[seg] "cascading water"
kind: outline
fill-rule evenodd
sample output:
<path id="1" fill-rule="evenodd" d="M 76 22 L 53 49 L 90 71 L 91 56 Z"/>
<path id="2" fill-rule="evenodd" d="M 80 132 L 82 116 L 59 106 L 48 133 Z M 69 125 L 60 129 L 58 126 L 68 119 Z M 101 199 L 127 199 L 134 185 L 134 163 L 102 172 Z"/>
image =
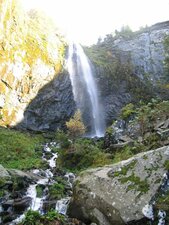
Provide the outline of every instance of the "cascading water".
<path id="1" fill-rule="evenodd" d="M 36 169 L 31 172 L 39 177 L 39 180 L 34 184 L 30 184 L 25 194 L 26 197 L 30 197 L 31 199 L 31 203 L 28 209 L 30 209 L 34 211 L 38 211 L 42 214 L 44 214 L 44 206 L 46 201 L 47 203 L 47 197 L 49 194 L 49 186 L 58 182 L 53 179 L 54 177 L 54 172 L 56 165 L 57 153 L 53 152 L 52 151 L 52 147 L 56 148 L 60 148 L 60 145 L 55 142 L 50 142 L 52 143 L 46 143 L 43 148 L 43 154 L 42 158 L 48 163 L 49 167 L 49 169 L 44 170 L 40 169 Z M 66 215 L 68 205 L 71 197 L 71 193 L 67 193 L 66 197 L 56 201 L 55 210 L 59 213 L 63 215 Z M 66 183 L 68 189 L 69 186 L 69 191 L 72 190 L 72 185 L 75 179 L 75 175 L 72 173 L 66 173 L 63 177 Z M 20 215 L 16 218 L 16 219 L 10 222 L 9 225 L 16 225 L 21 223 L 25 217 L 25 213 L 24 213 Z M 43 193 L 41 197 L 37 197 L 37 189 L 35 188 L 39 185 L 45 187 L 43 190 Z M 3 212 L 3 208 L 0 204 L 0 213 Z M 50 152 L 51 158 L 47 160 L 47 156 Z M 0 225 L 2 221 L 0 216 Z"/>
<path id="2" fill-rule="evenodd" d="M 105 127 L 104 120 L 103 112 L 101 108 L 101 106 L 99 102 L 98 93 L 95 81 L 93 77 L 92 70 L 88 59 L 84 52 L 82 47 L 78 44 L 70 44 L 69 48 L 67 66 L 68 64 L 68 69 L 70 76 L 71 81 L 72 83 L 74 98 L 77 105 L 77 109 L 78 107 L 83 114 L 87 114 L 87 119 L 90 120 L 89 122 L 91 126 L 91 135 L 89 136 L 95 136 L 100 137 L 104 136 Z"/>

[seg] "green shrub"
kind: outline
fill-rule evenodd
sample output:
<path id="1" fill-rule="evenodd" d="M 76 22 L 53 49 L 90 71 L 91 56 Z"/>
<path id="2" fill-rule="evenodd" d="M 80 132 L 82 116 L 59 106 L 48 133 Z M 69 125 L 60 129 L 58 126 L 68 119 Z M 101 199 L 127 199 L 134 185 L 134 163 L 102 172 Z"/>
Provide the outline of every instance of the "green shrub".
<path id="1" fill-rule="evenodd" d="M 110 164 L 112 161 L 110 157 L 110 154 L 106 153 L 104 153 L 100 147 L 103 143 L 94 143 L 92 140 L 88 139 L 79 139 L 73 144 L 72 144 L 70 148 L 65 150 L 61 151 L 58 157 L 58 165 L 62 167 L 75 172 L 86 169 L 90 167 L 93 167 L 102 166 L 106 164 Z"/>
<path id="2" fill-rule="evenodd" d="M 40 225 L 40 223 L 38 221 L 40 220 L 41 216 L 39 212 L 37 211 L 28 210 L 25 216 L 25 218 L 21 224 L 28 225 Z"/>
<path id="3" fill-rule="evenodd" d="M 56 141 L 60 144 L 60 147 L 64 149 L 69 147 L 71 145 L 71 141 L 69 139 L 67 134 L 62 131 L 57 131 L 55 137 Z"/>
<path id="4" fill-rule="evenodd" d="M 128 104 L 121 109 L 121 118 L 125 120 L 130 118 L 135 112 L 134 105 L 131 103 Z"/>
<path id="5" fill-rule="evenodd" d="M 28 210 L 26 214 L 25 219 L 19 224 L 22 225 L 40 225 L 44 224 L 49 225 L 54 224 L 58 224 L 62 225 L 67 224 L 64 216 L 63 216 L 59 214 L 55 211 L 53 210 L 49 211 L 44 215 L 39 215 L 41 214 L 37 211 Z M 53 223 L 50 222 L 54 221 L 53 222 Z"/>
<path id="6" fill-rule="evenodd" d="M 65 186 L 61 183 L 56 183 L 50 186 L 49 187 L 49 196 L 50 200 L 53 199 L 58 200 L 64 197 L 66 192 L 65 191 Z"/>

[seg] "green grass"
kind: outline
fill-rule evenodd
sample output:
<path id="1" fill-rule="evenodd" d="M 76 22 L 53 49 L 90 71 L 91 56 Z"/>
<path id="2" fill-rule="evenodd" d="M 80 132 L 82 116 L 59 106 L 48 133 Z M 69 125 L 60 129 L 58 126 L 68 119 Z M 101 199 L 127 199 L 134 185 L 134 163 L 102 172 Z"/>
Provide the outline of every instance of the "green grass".
<path id="1" fill-rule="evenodd" d="M 32 135 L 28 133 L 24 133 L 20 131 L 12 130 L 4 128 L 0 128 L 0 164 L 7 168 L 21 169 L 26 170 L 33 168 L 37 168 L 41 167 L 42 163 L 41 156 L 41 146 L 44 140 L 42 136 L 40 135 Z"/>

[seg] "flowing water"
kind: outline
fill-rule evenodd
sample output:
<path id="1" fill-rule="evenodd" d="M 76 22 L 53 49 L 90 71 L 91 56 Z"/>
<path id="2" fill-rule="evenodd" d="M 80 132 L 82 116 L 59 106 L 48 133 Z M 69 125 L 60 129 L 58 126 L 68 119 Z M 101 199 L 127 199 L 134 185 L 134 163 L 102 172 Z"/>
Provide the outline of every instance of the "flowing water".
<path id="1" fill-rule="evenodd" d="M 86 118 L 88 119 L 91 126 L 91 135 L 89 136 L 95 136 L 100 137 L 104 136 L 105 128 L 104 118 L 103 111 L 101 105 L 99 101 L 98 92 L 95 80 L 94 79 L 90 63 L 82 47 L 78 44 L 70 44 L 68 54 L 68 59 L 67 63 L 73 90 L 74 98 L 77 105 L 77 109 L 78 107 L 82 113 L 83 114 L 87 114 Z"/>
<path id="2" fill-rule="evenodd" d="M 52 153 L 51 147 L 60 147 L 54 142 L 47 144 L 44 146 L 43 153 L 43 157 L 42 155 L 43 160 L 47 161 L 50 168 L 45 170 L 45 171 L 37 169 L 33 170 L 33 173 L 40 176 L 41 177 L 42 173 L 44 176 L 44 178 L 41 178 L 35 184 L 31 184 L 28 188 L 26 194 L 25 192 L 25 196 L 29 197 L 32 199 L 31 204 L 28 209 L 35 210 L 33 211 L 38 211 L 43 214 L 44 213 L 43 208 L 43 204 L 46 199 L 46 197 L 48 193 L 48 186 L 56 182 L 52 179 L 53 177 L 53 170 L 56 166 L 57 153 Z M 70 196 L 68 196 L 62 199 L 61 199 L 56 202 L 55 210 L 59 213 L 65 215 L 66 215 L 68 205 L 70 200 Z M 67 180 L 67 184 L 72 188 L 72 184 L 76 176 L 72 173 L 66 173 L 64 176 L 65 180 Z M 38 197 L 36 188 L 38 184 L 46 186 L 43 192 L 44 193 L 42 197 Z M 22 214 L 17 218 L 10 223 L 8 224 L 13 225 L 19 224 L 25 217 L 25 214 Z M 51 155 L 52 155 L 50 159 L 46 159 L 46 153 L 49 153 L 50 151 Z M 0 212 L 3 211 L 3 210 L 0 204 Z M 0 220 L 0 225 L 1 223 L 1 218 Z"/>

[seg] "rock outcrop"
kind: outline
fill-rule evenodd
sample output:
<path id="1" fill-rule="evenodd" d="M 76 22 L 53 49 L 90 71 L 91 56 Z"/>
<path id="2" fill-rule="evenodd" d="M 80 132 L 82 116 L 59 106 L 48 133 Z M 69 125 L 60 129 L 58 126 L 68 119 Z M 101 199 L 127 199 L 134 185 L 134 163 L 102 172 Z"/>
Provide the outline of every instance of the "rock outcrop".
<path id="1" fill-rule="evenodd" d="M 58 113 L 54 119 L 62 119 L 69 118 L 73 111 L 69 112 L 72 105 L 71 86 L 66 76 L 59 77 L 63 69 L 66 45 L 65 41 L 56 28 L 45 16 L 33 10 L 27 14 L 20 6 L 17 0 L 13 0 L 9 1 L 5 0 L 0 2 L 0 56 L 0 126 L 15 126 L 19 123 L 24 120 L 24 112 L 30 107 L 32 111 L 32 105 L 30 106 L 38 94 L 38 100 L 35 100 L 36 104 L 43 104 L 39 102 L 39 92 L 44 86 L 48 85 L 48 90 L 45 89 L 46 97 L 41 97 L 41 102 L 44 98 L 44 109 L 38 111 L 39 117 L 42 117 L 42 121 L 45 123 L 43 118 L 45 113 L 47 118 L 51 118 L 49 124 L 53 117 L 53 113 L 57 111 Z M 65 100 L 62 101 L 58 100 L 55 89 L 60 90 L 56 92 L 62 98 L 70 97 L 70 106 L 61 105 Z M 32 124 L 33 128 L 31 129 L 39 129 L 40 123 L 39 121 L 35 127 L 33 121 L 38 122 L 33 116 L 28 125 Z M 58 106 L 58 108 L 49 110 L 50 101 L 53 106 L 53 108 Z M 54 104 L 54 100 L 60 102 L 60 105 Z M 69 106 L 69 109 L 67 115 L 64 114 Z M 43 124 L 42 128 L 51 126 Z M 38 113 L 33 111 L 31 115 Z M 28 119 L 27 112 L 26 114 L 26 120 Z M 58 83 L 62 86 L 58 88 Z M 61 115 L 64 107 L 65 107 L 63 114 Z M 52 93 L 51 87 L 54 89 Z"/>
<path id="2" fill-rule="evenodd" d="M 74 217 L 76 217 L 84 221 L 95 222 L 99 225 L 109 225 L 114 224 L 119 225 L 143 219 L 144 217 L 142 210 L 153 198 L 157 193 L 163 183 L 163 176 L 166 172 L 165 164 L 168 159 L 169 161 L 169 146 L 161 148 L 144 153 L 141 153 L 125 161 L 120 162 L 116 164 L 107 166 L 100 168 L 87 170 L 80 175 L 75 182 L 73 196 L 69 209 L 69 214 Z"/>
<path id="3" fill-rule="evenodd" d="M 165 37 L 169 35 L 169 21 L 164 22 L 148 27 L 136 32 L 131 32 L 129 36 L 119 32 L 116 36 L 109 35 L 103 41 L 92 47 L 86 50 L 87 53 L 94 66 L 96 77 L 105 114 L 107 124 L 111 124 L 113 119 L 115 119 L 124 105 L 130 102 L 137 102 L 141 99 L 146 100 L 156 96 L 160 96 L 160 86 L 155 86 L 164 79 L 164 60 L 167 55 L 165 51 L 164 44 Z"/>
<path id="4" fill-rule="evenodd" d="M 133 72 L 142 79 L 148 78 L 153 83 L 162 78 L 164 70 L 163 62 L 165 58 L 164 42 L 164 38 L 168 35 L 169 35 L 169 21 L 159 23 L 152 26 L 146 28 L 141 31 L 135 32 L 131 38 L 127 40 L 124 39 L 126 38 L 119 38 L 115 40 L 113 44 L 112 49 L 119 49 L 123 55 L 129 54 L 134 68 Z"/>
<path id="5" fill-rule="evenodd" d="M 32 130 L 37 131 L 45 131 L 47 130 L 54 131 L 59 128 L 59 129 L 63 129 L 65 126 L 65 121 L 69 120 L 69 119 L 73 114 L 75 110 L 76 106 L 74 101 L 71 83 L 69 77 L 69 75 L 65 72 L 64 74 L 60 74 L 58 77 L 48 84 L 41 89 L 34 100 L 33 100 L 25 110 L 24 114 L 24 118 L 22 122 L 18 125 L 19 128 Z"/>
<path id="6" fill-rule="evenodd" d="M 30 185 L 35 183 L 42 177 L 35 174 L 31 172 L 25 172 L 15 169 L 7 169 L 0 165 L 0 210 L 0 224 L 6 224 L 11 223 L 11 221 L 15 219 L 31 205 L 32 199 L 30 196 L 25 195 Z"/>

